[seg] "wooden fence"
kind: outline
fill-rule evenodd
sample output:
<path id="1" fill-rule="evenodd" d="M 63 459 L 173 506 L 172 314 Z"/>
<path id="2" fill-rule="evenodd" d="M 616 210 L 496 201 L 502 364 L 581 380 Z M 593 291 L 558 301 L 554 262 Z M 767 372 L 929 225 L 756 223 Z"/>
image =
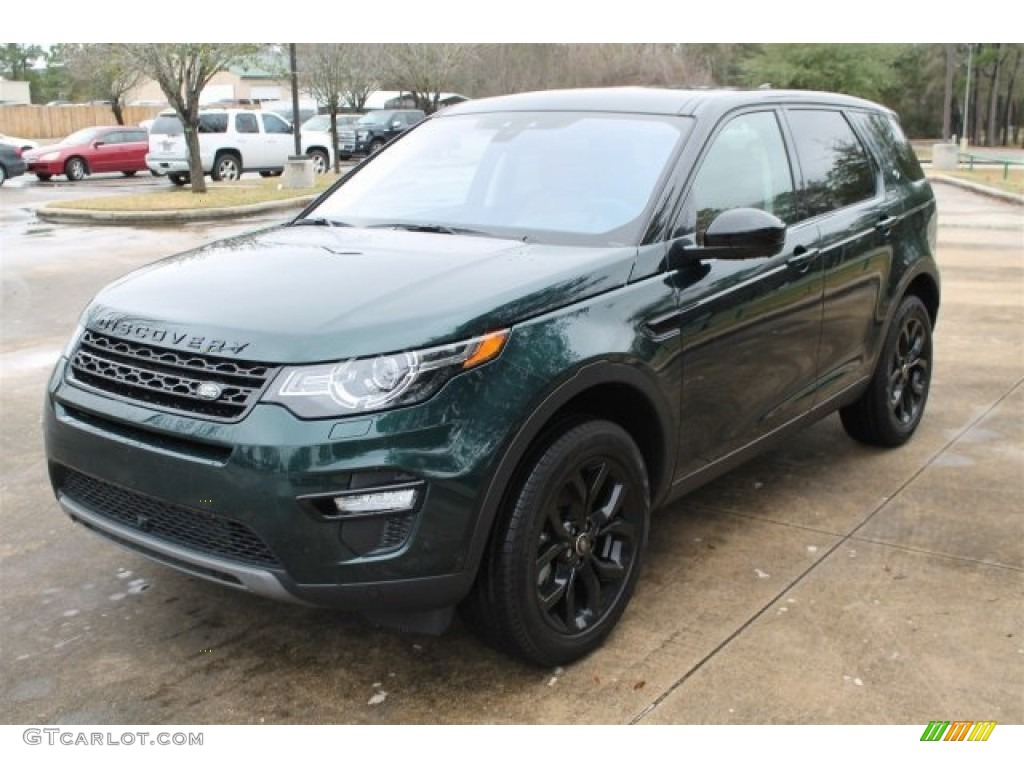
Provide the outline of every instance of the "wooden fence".
<path id="1" fill-rule="evenodd" d="M 73 105 L 51 106 L 27 105 L 0 105 L 0 133 L 27 139 L 60 139 L 79 129 L 92 126 L 113 125 L 117 122 L 110 108 L 104 105 Z M 125 124 L 133 126 L 144 120 L 154 118 L 162 109 L 158 107 L 144 106 L 125 107 L 123 114 Z"/>

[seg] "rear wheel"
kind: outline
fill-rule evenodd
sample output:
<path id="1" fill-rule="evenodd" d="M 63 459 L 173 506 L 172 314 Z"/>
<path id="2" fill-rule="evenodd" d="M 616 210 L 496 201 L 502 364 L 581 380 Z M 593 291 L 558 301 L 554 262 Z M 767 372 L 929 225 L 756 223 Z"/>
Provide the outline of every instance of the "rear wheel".
<path id="1" fill-rule="evenodd" d="M 646 471 L 641 455 L 629 435 L 617 425 L 606 421 L 588 421 L 565 430 L 529 460 L 516 487 L 507 501 L 473 592 L 463 606 L 463 615 L 489 642 L 520 658 L 546 667 L 572 662 L 597 648 L 614 628 L 632 596 L 646 543 L 649 517 L 649 496 Z"/>
<path id="2" fill-rule="evenodd" d="M 87 174 L 87 168 L 83 159 L 76 157 L 68 159 L 65 165 L 65 174 L 69 181 L 81 181 Z"/>
<path id="3" fill-rule="evenodd" d="M 931 319 L 923 302 L 917 296 L 908 296 L 903 300 L 892 322 L 873 376 L 867 389 L 858 401 L 840 410 L 840 415 L 844 428 L 851 437 L 865 444 L 887 447 L 899 446 L 911 437 L 922 419 L 929 393 L 932 362 L 932 334 Z"/>
<path id="4" fill-rule="evenodd" d="M 176 186 L 183 186 L 187 183 L 189 179 L 189 175 L 184 173 L 168 173 L 168 179 Z"/>
<path id="5" fill-rule="evenodd" d="M 213 181 L 234 181 L 238 180 L 242 173 L 242 167 L 240 158 L 234 154 L 226 153 L 221 155 L 215 160 L 211 175 Z"/>

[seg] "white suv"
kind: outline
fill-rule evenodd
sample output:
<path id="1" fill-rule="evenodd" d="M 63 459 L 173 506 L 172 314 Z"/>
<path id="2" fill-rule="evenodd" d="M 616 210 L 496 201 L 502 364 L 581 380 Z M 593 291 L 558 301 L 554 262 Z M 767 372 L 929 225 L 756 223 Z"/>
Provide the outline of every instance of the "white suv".
<path id="1" fill-rule="evenodd" d="M 243 172 L 255 171 L 265 176 L 282 174 L 287 158 L 295 153 L 291 124 L 276 113 L 245 109 L 206 109 L 199 112 L 199 143 L 203 171 L 216 181 L 238 179 Z M 175 112 L 170 111 L 159 114 L 151 127 L 149 134 L 149 152 L 146 157 L 147 166 L 154 173 L 167 176 L 175 185 L 185 185 L 189 179 L 189 165 L 183 128 Z M 302 153 L 313 159 L 315 173 L 326 173 L 334 161 L 329 133 L 302 131 Z"/>

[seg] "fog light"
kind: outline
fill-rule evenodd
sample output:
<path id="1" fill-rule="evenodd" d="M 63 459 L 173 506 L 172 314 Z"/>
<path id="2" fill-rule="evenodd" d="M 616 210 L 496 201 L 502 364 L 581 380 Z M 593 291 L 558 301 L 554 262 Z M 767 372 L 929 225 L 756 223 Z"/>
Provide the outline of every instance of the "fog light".
<path id="1" fill-rule="evenodd" d="M 362 515 L 410 511 L 414 508 L 417 498 L 417 488 L 406 488 L 395 490 L 389 490 L 335 497 L 334 504 L 339 513 L 347 515 Z"/>

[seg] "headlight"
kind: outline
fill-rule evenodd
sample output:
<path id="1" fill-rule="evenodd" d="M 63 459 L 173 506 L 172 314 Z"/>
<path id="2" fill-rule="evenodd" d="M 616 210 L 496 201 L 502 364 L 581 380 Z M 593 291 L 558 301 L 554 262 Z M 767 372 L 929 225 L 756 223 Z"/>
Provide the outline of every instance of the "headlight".
<path id="1" fill-rule="evenodd" d="M 50 162 L 58 159 L 60 154 L 59 152 L 47 152 L 37 157 L 38 161 L 45 162 Z"/>
<path id="2" fill-rule="evenodd" d="M 497 357 L 507 341 L 509 330 L 503 330 L 455 344 L 376 357 L 310 366 L 284 368 L 278 375 L 264 397 L 264 401 L 282 404 L 301 418 L 329 418 L 383 410 L 423 401 L 438 391 L 445 382 L 460 372 L 474 368 Z"/>

